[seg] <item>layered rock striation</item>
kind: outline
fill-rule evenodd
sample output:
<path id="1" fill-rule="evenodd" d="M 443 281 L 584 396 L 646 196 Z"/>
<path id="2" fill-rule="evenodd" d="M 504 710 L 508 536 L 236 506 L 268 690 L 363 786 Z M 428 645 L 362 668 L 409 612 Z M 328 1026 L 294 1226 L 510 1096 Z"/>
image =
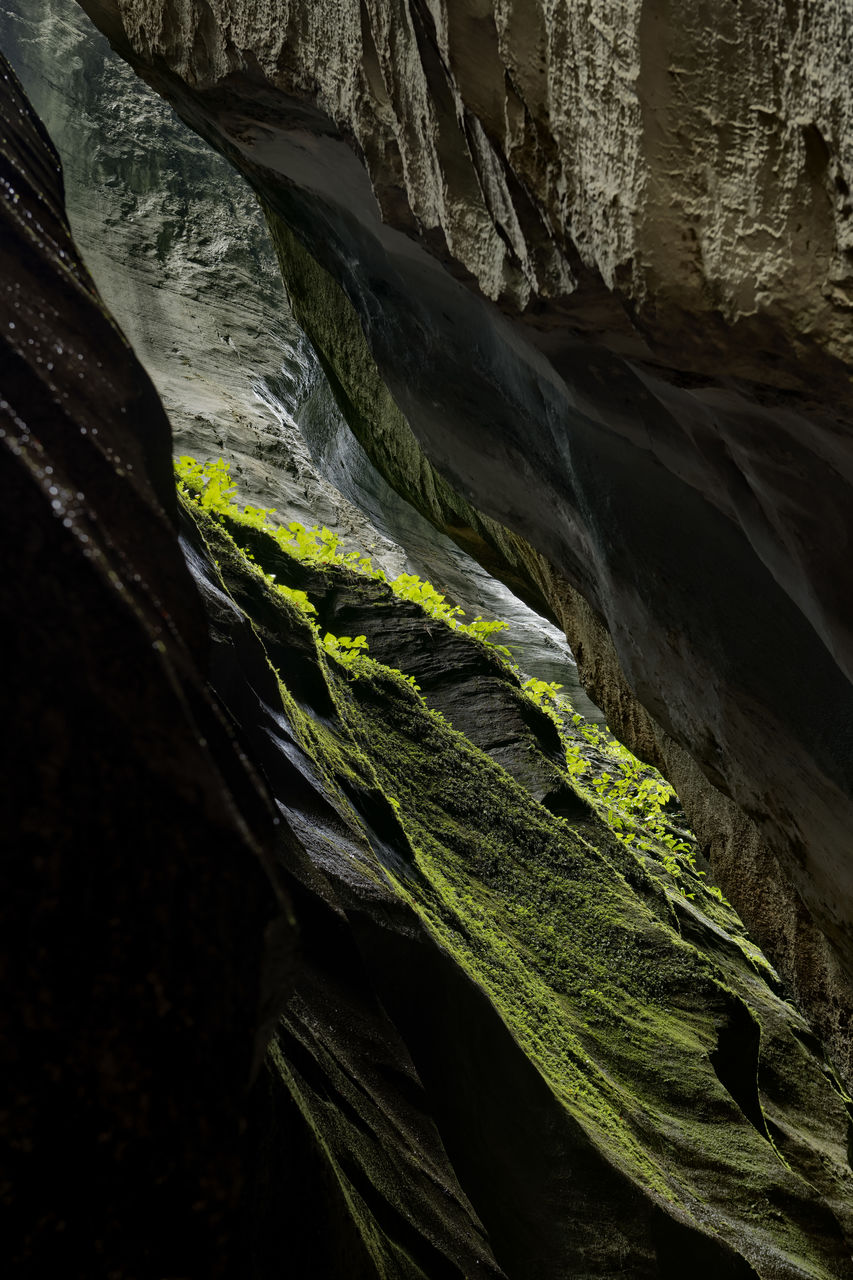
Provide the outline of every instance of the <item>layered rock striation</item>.
<path id="1" fill-rule="evenodd" d="M 112 51 L 81 10 L 60 0 L 1 0 L 0 41 L 62 156 L 69 217 L 77 242 L 101 292 L 157 388 L 172 424 L 175 453 L 204 458 L 226 456 L 246 498 L 277 509 L 279 520 L 325 525 L 394 574 L 406 569 L 437 583 L 468 611 L 508 619 L 511 640 L 528 669 L 564 684 L 586 714 L 600 715 L 584 697 L 564 638 L 558 628 L 530 611 L 391 489 L 374 467 L 344 421 L 314 351 L 293 320 L 262 213 L 250 189 L 231 166 L 207 146 Z"/>
<path id="2" fill-rule="evenodd" d="M 245 4 L 240 0 L 83 0 L 83 5 L 119 49 L 192 125 L 241 167 L 296 245 L 326 272 L 341 297 L 308 300 L 299 315 L 311 335 L 352 330 L 350 309 L 383 384 L 426 460 L 422 506 L 429 506 L 432 467 L 470 507 L 522 537 L 548 565 L 547 602 L 583 653 L 597 699 L 618 731 L 678 780 L 695 825 L 714 854 L 730 895 L 753 920 L 848 1066 L 853 893 L 848 850 L 851 825 L 850 541 L 850 21 L 844 4 L 741 4 L 711 18 L 699 3 L 674 13 L 655 0 L 623 6 L 607 17 L 591 4 L 560 11 L 545 3 Z M 364 367 L 363 355 L 340 349 L 325 356 L 345 377 Z M 470 544 L 481 534 L 476 521 L 449 530 Z M 542 576 L 506 566 L 537 595 Z M 361 407 L 362 441 L 376 431 Z"/>
<path id="3" fill-rule="evenodd" d="M 527 699 L 497 650 L 400 600 L 366 567 L 291 554 L 278 531 L 206 485 L 175 499 L 168 424 L 150 382 L 107 313 L 68 235 L 57 156 L 6 63 L 0 69 L 3 292 L 0 451 L 9 560 L 0 599 L 10 654 L 9 822 L 18 839 L 3 864 L 4 1021 L 4 1196 L 11 1263 L 19 1275 L 311 1275 L 417 1280 L 617 1275 L 840 1280 L 850 1272 L 849 1096 L 734 912 L 660 830 L 627 836 L 565 766 L 555 721 Z M 371 633 L 365 658 L 340 633 L 345 626 Z"/>

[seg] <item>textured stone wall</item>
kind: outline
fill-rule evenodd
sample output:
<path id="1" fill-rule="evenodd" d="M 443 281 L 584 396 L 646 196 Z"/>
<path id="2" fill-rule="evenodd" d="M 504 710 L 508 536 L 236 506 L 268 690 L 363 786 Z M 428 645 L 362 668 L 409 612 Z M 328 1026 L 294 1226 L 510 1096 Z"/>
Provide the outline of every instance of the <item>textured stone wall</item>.
<path id="1" fill-rule="evenodd" d="M 172 427 L 174 452 L 202 458 L 226 456 L 245 500 L 277 509 L 279 520 L 330 526 L 350 548 L 360 548 L 393 577 L 405 569 L 434 582 L 468 612 L 507 619 L 521 665 L 541 677 L 565 684 L 586 714 L 601 715 L 583 695 L 566 642 L 558 628 L 529 610 L 385 484 L 343 420 L 317 358 L 292 319 L 262 211 L 242 176 L 183 124 L 165 102 L 133 74 L 78 7 L 63 0 L 0 0 L 0 42 L 55 142 L 63 163 L 67 208 L 75 238 L 103 296 L 160 393 Z"/>
<path id="2" fill-rule="evenodd" d="M 312 4 L 87 0 L 84 4 L 125 53 L 194 126 L 241 166 L 273 211 L 344 290 L 383 378 L 430 463 L 476 508 L 522 535 L 604 624 L 631 696 L 759 830 L 781 868 L 792 904 L 798 894 L 849 971 L 853 966 L 853 878 L 850 873 L 853 622 L 849 576 L 851 486 L 849 346 L 850 12 L 848 3 L 701 5 L 552 6 L 527 4 Z M 727 860 L 727 889 L 737 899 L 761 877 L 738 866 L 750 840 Z M 629 724 L 620 694 L 604 709 Z"/>
<path id="3" fill-rule="evenodd" d="M 675 9 L 659 0 L 560 6 L 551 1 L 469 0 L 382 3 L 213 0 L 86 0 L 86 6 L 146 62 L 160 59 L 198 91 L 254 64 L 270 82 L 311 100 L 348 131 L 361 147 L 374 189 L 389 221 L 401 223 L 400 192 L 419 231 L 439 232 L 453 258 L 473 274 L 484 294 L 523 306 L 531 298 L 583 293 L 589 272 L 646 319 L 653 346 L 668 338 L 680 363 L 686 356 L 678 312 L 726 326 L 770 316 L 790 341 L 811 340 L 843 360 L 850 358 L 851 252 L 853 248 L 849 186 L 853 173 L 853 94 L 846 71 L 853 55 L 849 2 L 765 0 L 720 9 L 694 0 Z M 768 380 L 762 352 L 745 351 L 740 362 Z M 708 365 L 708 335 L 700 334 L 696 360 Z"/>
<path id="4" fill-rule="evenodd" d="M 10 1267 L 24 1275 L 387 1277 L 391 1280 L 560 1280 L 568 1274 L 742 1280 L 839 1280 L 849 1272 L 851 1216 L 848 1100 L 810 1031 L 731 909 L 685 864 L 673 876 L 666 843 L 627 844 L 565 785 L 553 793 L 563 763 L 554 722 L 521 695 L 516 677 L 478 641 L 440 624 L 372 578 L 290 557 L 256 520 L 176 501 L 167 421 L 150 382 L 108 314 L 68 235 L 57 156 L 6 63 L 0 58 L 0 298 L 2 525 L 9 556 L 0 589 L 8 668 L 7 853 L 2 861 L 3 1183 Z M 338 665 L 319 635 L 367 630 L 376 660 Z M 469 742 L 434 711 L 442 709 L 472 734 Z M 425 699 L 384 658 L 422 681 Z"/>

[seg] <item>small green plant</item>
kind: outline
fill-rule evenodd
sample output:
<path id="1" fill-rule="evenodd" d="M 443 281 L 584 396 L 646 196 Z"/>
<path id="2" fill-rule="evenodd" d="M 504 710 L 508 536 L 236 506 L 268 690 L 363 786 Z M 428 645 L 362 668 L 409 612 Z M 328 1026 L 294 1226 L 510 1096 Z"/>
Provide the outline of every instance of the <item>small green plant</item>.
<path id="1" fill-rule="evenodd" d="M 304 613 L 308 615 L 316 615 L 318 612 L 305 591 L 294 589 L 287 587 L 282 584 L 275 584 L 276 590 Z M 269 575 L 270 578 L 274 581 L 274 575 Z"/>
<path id="2" fill-rule="evenodd" d="M 682 882 L 684 897 L 696 897 L 686 889 L 685 874 L 701 881 L 705 874 L 696 866 L 694 841 L 670 822 L 665 811 L 676 797 L 675 791 L 655 769 L 641 762 L 607 730 L 586 721 L 577 713 L 571 713 L 562 724 L 567 770 L 581 787 L 596 797 L 601 815 L 621 841 L 652 857 L 674 879 Z"/>
<path id="3" fill-rule="evenodd" d="M 487 620 L 478 615 L 467 627 L 468 633 L 486 641 L 490 641 L 492 636 L 509 627 L 509 623 L 501 620 Z M 503 646 L 495 646 L 502 652 L 509 654 L 509 649 Z"/>
<path id="4" fill-rule="evenodd" d="M 560 705 L 559 692 L 564 686 L 555 682 L 548 682 L 534 678 L 530 678 L 522 683 L 522 689 L 530 699 L 556 722 L 561 729 L 563 727 L 562 720 L 559 714 Z"/>
<path id="5" fill-rule="evenodd" d="M 446 597 L 438 592 L 431 584 L 422 580 L 415 575 L 402 573 L 389 584 L 398 597 L 417 604 L 432 617 L 443 622 L 454 630 L 460 625 L 458 619 L 465 614 L 460 606 L 450 606 L 446 601 Z"/>
<path id="6" fill-rule="evenodd" d="M 521 685 L 524 694 L 553 720 L 564 741 L 567 773 L 595 800 L 604 819 L 622 842 L 650 854 L 676 880 L 688 872 L 699 879 L 704 874 L 696 868 L 693 848 L 667 821 L 663 812 L 676 793 L 654 769 L 641 763 L 611 734 L 584 720 L 559 693 L 564 686 L 529 677 Z M 284 525 L 274 523 L 275 509 L 236 504 L 236 484 L 224 459 L 203 463 L 184 455 L 175 464 L 179 491 L 213 517 L 227 517 L 233 524 L 264 531 L 288 554 L 300 561 L 320 566 L 338 565 L 359 575 L 384 581 L 399 598 L 416 604 L 431 618 L 453 630 L 464 632 L 490 649 L 519 676 L 509 648 L 492 639 L 509 626 L 505 621 L 484 619 L 480 614 L 468 623 L 462 610 L 431 584 L 412 574 L 401 574 L 391 582 L 363 553 L 343 550 L 340 537 L 326 527 L 307 528 L 295 520 Z M 280 584 L 256 562 L 249 551 L 241 549 L 253 572 L 304 613 L 325 653 L 353 679 L 372 664 L 365 636 L 335 636 L 328 631 L 321 637 L 315 619 L 317 611 L 306 593 Z M 407 683 L 420 696 L 415 678 L 392 668 L 385 668 Z M 707 890 L 720 901 L 726 902 L 718 888 Z"/>
<path id="7" fill-rule="evenodd" d="M 367 655 L 368 643 L 364 635 L 355 637 L 343 636 L 337 637 L 327 631 L 322 638 L 322 643 L 324 650 L 354 674 L 359 662 Z"/>
<path id="8" fill-rule="evenodd" d="M 417 693 L 420 695 L 421 691 L 421 686 L 416 681 L 413 675 L 403 673 L 400 669 L 387 667 L 386 669 L 406 683 Z M 424 701 L 422 697 L 420 701 Z"/>

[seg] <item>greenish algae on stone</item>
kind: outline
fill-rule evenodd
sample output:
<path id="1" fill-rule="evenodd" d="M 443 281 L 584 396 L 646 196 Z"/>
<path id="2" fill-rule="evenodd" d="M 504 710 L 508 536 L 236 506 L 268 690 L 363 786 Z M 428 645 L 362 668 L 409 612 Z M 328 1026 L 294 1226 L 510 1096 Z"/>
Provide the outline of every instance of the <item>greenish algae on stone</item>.
<path id="1" fill-rule="evenodd" d="M 313 344 L 346 421 L 378 471 L 403 498 L 521 598 L 552 620 L 558 619 L 548 588 L 554 570 L 525 540 L 477 510 L 452 488 L 425 456 L 406 419 L 382 379 L 366 341 L 356 313 L 336 281 L 310 256 L 282 219 L 270 208 L 264 207 L 294 317 Z"/>
<path id="2" fill-rule="evenodd" d="M 397 673 L 367 658 L 344 670 L 324 652 L 309 617 L 262 575 L 315 596 L 364 593 L 365 583 L 339 566 L 306 566 L 286 555 L 266 533 L 245 528 L 253 562 L 238 551 L 239 519 L 224 526 L 193 509 L 228 590 L 250 619 L 276 670 L 283 717 L 348 834 L 350 863 L 343 880 L 360 901 L 344 908 L 377 994 L 408 1044 L 428 1115 L 507 1276 L 554 1275 L 679 1275 L 673 1257 L 696 1275 L 844 1277 L 849 1271 L 853 1184 L 845 1147 L 849 1104 L 801 1017 L 782 997 L 777 977 L 747 939 L 735 913 L 692 879 L 689 894 L 649 854 L 639 855 L 598 819 L 571 822 L 550 813 L 490 758 L 457 732 L 406 683 L 405 628 Z M 457 983 L 470 981 L 484 994 L 509 1040 L 492 1062 L 499 1079 L 505 1054 L 520 1052 L 546 1089 L 533 1108 L 548 1131 L 561 1131 L 557 1158 L 531 1122 L 531 1139 L 511 1135 L 513 1110 L 525 1115 L 526 1094 L 515 1075 L 504 1099 L 506 1132 L 488 1137 L 497 1150 L 521 1141 L 526 1179 L 548 1185 L 548 1197 L 509 1213 L 500 1167 L 485 1171 L 460 1137 L 460 1120 L 431 1072 L 443 1053 L 474 1063 L 482 1025 L 459 1020 Z M 332 1058 L 322 1064 L 323 1085 L 299 1064 L 305 1051 L 304 1008 L 296 1024 L 287 1012 L 270 1050 L 271 1069 L 293 1096 L 335 1170 L 376 1274 L 397 1277 L 462 1273 L 420 1267 L 387 1229 L 363 1185 L 381 1183 L 383 1204 L 406 1194 L 347 1113 L 360 1105 L 347 1091 Z M 448 1047 L 424 1046 L 417 1032 L 449 990 Z M 595 1185 L 599 1211 L 615 1225 L 609 1244 L 603 1224 L 580 1226 L 593 1213 L 577 1182 Z M 538 1258 L 528 1232 L 537 1212 L 548 1215 L 547 1254 Z M 437 649 L 461 638 L 440 624 L 433 629 Z M 393 625 L 393 599 L 382 601 L 386 626 Z M 475 1121 L 466 1143 L 486 1142 Z M 425 948 L 416 921 L 439 950 Z M 404 958 L 392 975 L 384 957 Z"/>
<path id="3" fill-rule="evenodd" d="M 849 1089 L 853 1081 L 849 1018 L 850 986 L 829 946 L 754 819 L 731 798 L 730 788 L 694 759 L 690 743 L 678 742 L 649 712 L 625 675 L 615 644 L 600 614 L 584 598 L 582 582 L 573 584 L 527 540 L 476 508 L 441 475 L 425 454 L 408 421 L 382 379 L 354 307 L 337 280 L 313 258 L 274 207 L 264 206 L 294 316 L 313 344 L 349 426 L 379 472 L 415 508 L 522 599 L 565 631 L 585 690 L 636 756 L 654 765 L 677 790 L 693 828 L 729 898 L 740 911 L 820 1033 Z"/>

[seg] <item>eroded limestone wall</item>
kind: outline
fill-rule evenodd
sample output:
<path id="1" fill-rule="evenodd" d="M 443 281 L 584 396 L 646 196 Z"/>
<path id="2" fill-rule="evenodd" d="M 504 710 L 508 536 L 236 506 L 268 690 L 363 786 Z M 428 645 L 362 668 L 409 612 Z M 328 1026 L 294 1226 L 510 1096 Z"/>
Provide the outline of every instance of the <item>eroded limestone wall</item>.
<path id="1" fill-rule="evenodd" d="M 755 826 L 849 971 L 853 966 L 853 885 L 848 855 L 853 812 L 853 606 L 849 589 L 851 485 L 849 346 L 850 4 L 748 3 L 721 12 L 651 1 L 617 7 L 516 4 L 314 4 L 84 0 L 117 45 L 194 126 L 241 166 L 268 204 L 347 295 L 381 374 L 431 465 L 478 510 L 525 537 L 604 623 L 632 697 Z M 729 891 L 737 897 L 738 858 L 732 858 Z"/>

